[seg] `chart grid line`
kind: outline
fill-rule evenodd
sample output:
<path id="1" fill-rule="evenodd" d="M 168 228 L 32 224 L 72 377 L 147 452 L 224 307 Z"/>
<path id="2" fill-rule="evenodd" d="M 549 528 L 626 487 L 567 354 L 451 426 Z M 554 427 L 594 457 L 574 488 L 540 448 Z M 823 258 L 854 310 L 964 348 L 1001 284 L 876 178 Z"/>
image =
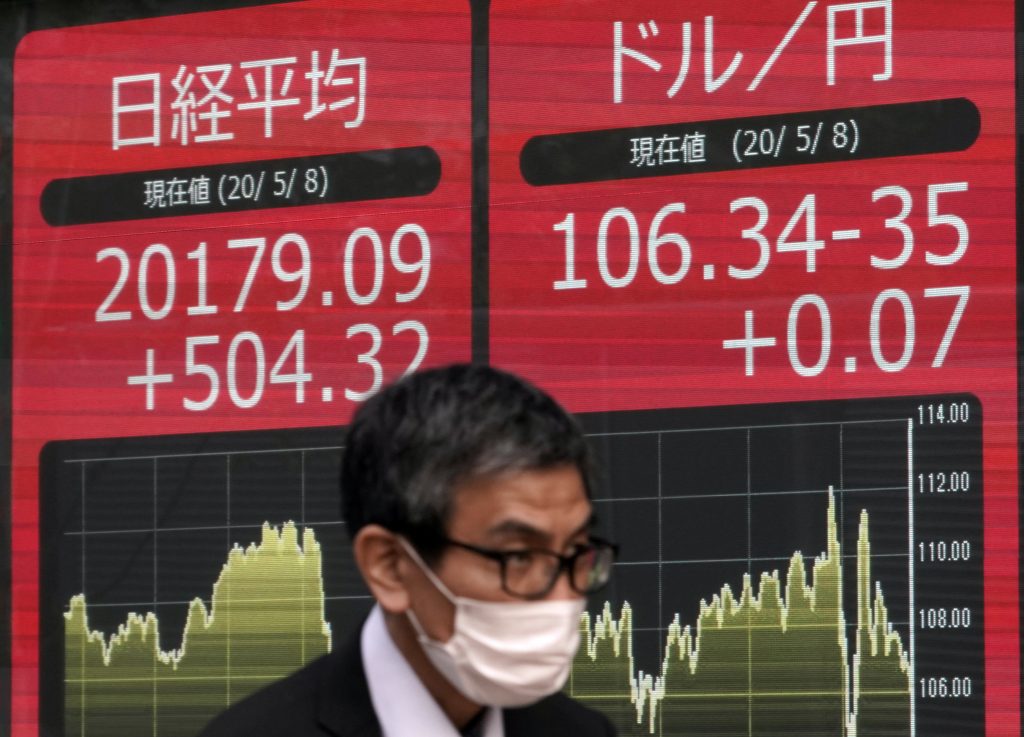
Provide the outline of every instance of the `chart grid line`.
<path id="1" fill-rule="evenodd" d="M 916 636 L 915 623 L 916 615 L 915 592 L 915 530 L 913 477 L 914 473 L 914 426 L 913 419 L 907 419 L 907 486 L 908 512 L 908 613 L 909 647 L 910 713 L 910 737 L 916 737 L 916 691 L 917 687 L 915 674 L 916 654 Z"/>

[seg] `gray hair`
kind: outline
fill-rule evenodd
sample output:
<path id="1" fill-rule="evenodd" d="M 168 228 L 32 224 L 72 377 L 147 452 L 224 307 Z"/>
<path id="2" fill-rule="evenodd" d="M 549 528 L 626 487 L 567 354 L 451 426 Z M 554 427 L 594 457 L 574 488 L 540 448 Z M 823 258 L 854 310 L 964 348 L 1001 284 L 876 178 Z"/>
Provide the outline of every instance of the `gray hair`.
<path id="1" fill-rule="evenodd" d="M 591 461 L 585 437 L 574 419 L 546 393 L 515 375 L 486 365 L 460 364 L 415 373 L 385 388 L 358 409 L 348 430 L 341 470 L 342 511 L 351 537 L 366 524 L 374 523 L 404 535 L 426 556 L 435 556 L 444 539 L 455 487 L 468 480 L 501 472 L 533 470 L 568 464 L 577 467 L 589 496 L 594 485 Z"/>

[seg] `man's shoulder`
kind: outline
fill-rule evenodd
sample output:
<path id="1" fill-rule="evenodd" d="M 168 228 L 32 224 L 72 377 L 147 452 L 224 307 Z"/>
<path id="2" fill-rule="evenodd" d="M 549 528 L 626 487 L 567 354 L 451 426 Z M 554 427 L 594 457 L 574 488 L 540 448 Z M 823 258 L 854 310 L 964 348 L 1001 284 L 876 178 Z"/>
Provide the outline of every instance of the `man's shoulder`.
<path id="1" fill-rule="evenodd" d="M 358 636 L 353 636 L 338 649 L 309 663 L 288 676 L 261 689 L 233 705 L 209 723 L 198 737 L 318 737 L 340 735 L 379 735 L 379 727 L 370 701 L 360 655 Z"/>
<path id="2" fill-rule="evenodd" d="M 256 735 L 271 737 L 327 734 L 317 730 L 317 688 L 330 666 L 330 654 L 309 663 L 290 675 L 264 687 L 231 706 L 208 724 L 206 728 L 200 733 L 200 737 L 248 737 Z"/>
<path id="3" fill-rule="evenodd" d="M 506 737 L 545 737 L 545 735 L 571 735 L 583 737 L 612 737 L 616 732 L 610 721 L 602 714 L 559 692 L 530 706 L 516 709 L 505 709 Z"/>

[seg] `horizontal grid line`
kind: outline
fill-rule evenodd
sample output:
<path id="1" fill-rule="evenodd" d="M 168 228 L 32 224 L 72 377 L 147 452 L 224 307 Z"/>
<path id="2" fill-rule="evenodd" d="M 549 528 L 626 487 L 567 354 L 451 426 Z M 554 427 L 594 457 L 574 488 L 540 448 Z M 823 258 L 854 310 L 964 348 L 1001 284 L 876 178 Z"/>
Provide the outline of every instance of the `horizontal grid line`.
<path id="1" fill-rule="evenodd" d="M 737 691 L 729 693 L 715 692 L 691 692 L 681 693 L 667 692 L 662 699 L 684 701 L 691 699 L 739 700 L 743 701 L 780 698 L 799 698 L 804 699 L 815 696 L 822 697 L 830 696 L 837 697 L 848 695 L 846 691 L 825 690 L 813 691 L 758 691 L 751 693 L 744 691 Z M 884 689 L 861 689 L 858 694 L 864 695 L 891 696 L 895 695 L 905 698 L 908 690 Z M 622 699 L 622 693 L 616 694 L 590 694 L 586 695 L 574 694 L 573 699 L 584 701 L 594 701 Z"/>
<path id="2" fill-rule="evenodd" d="M 653 561 L 617 561 L 612 565 L 629 567 L 638 566 L 677 565 L 696 564 L 733 563 L 760 562 L 789 562 L 792 558 L 792 554 L 784 556 L 763 556 L 727 558 L 692 559 L 684 559 Z M 871 553 L 868 558 L 874 559 L 895 558 L 906 558 L 909 553 Z M 855 553 L 840 555 L 843 560 L 855 560 L 860 556 Z M 804 559 L 808 561 L 809 557 L 805 555 Z"/>
<path id="3" fill-rule="evenodd" d="M 628 436 L 662 434 L 675 434 L 697 432 L 710 432 L 808 427 L 837 426 L 852 425 L 906 423 L 910 416 L 901 418 L 857 420 L 827 421 L 798 423 L 772 423 L 760 425 L 747 425 L 712 427 L 683 428 L 666 430 L 662 429 L 631 431 L 614 431 L 585 433 L 587 437 L 605 437 Z"/>
<path id="4" fill-rule="evenodd" d="M 208 531 L 231 530 L 261 530 L 266 523 L 242 525 L 241 524 L 183 527 L 134 528 L 119 530 L 64 531 L 62 534 L 66 536 L 81 536 L 141 533 Z M 295 520 L 289 520 L 297 527 L 305 528 L 335 526 L 340 526 L 345 524 L 343 520 L 316 522 L 305 521 L 301 523 Z M 271 527 L 277 528 L 286 523 L 271 524 Z"/>
<path id="5" fill-rule="evenodd" d="M 248 675 L 194 676 L 172 676 L 140 678 L 98 678 L 94 677 L 84 678 L 65 678 L 63 682 L 77 684 L 104 683 L 117 683 L 136 684 L 140 682 L 157 682 L 170 683 L 219 681 L 217 682 L 234 681 L 276 681 L 282 678 L 281 672 L 270 675 Z M 295 667 L 300 667 L 303 663 L 297 663 Z"/>
<path id="6" fill-rule="evenodd" d="M 630 629 L 633 633 L 640 632 L 652 632 L 661 635 L 667 634 L 669 627 L 641 627 L 631 624 Z M 792 631 L 798 629 L 821 629 L 835 627 L 834 623 L 827 625 L 787 625 L 787 631 Z M 778 625 L 750 625 L 751 629 L 763 629 L 778 630 Z M 848 630 L 856 630 L 859 625 L 855 622 L 848 622 L 843 626 Z M 907 625 L 909 622 L 896 620 L 886 620 L 895 625 Z M 680 620 L 680 626 L 686 628 L 688 625 L 693 631 L 694 625 Z"/>
<path id="7" fill-rule="evenodd" d="M 588 437 L 606 437 L 703 432 L 810 427 L 877 424 L 905 423 L 908 418 L 849 420 L 796 423 L 771 423 L 759 425 L 748 425 L 646 430 L 584 433 Z M 208 457 L 316 451 L 343 451 L 344 445 L 336 446 L 315 446 L 288 448 L 176 453 L 123 456 L 94 456 L 64 459 L 62 463 L 112 462 L 134 460 L 148 460 L 172 458 Z"/>
<path id="8" fill-rule="evenodd" d="M 190 605 L 197 598 L 208 606 L 208 597 L 198 597 L 188 600 L 177 600 L 134 602 L 118 602 L 96 603 L 90 602 L 86 605 L 88 609 L 99 608 L 147 607 L 151 612 L 154 602 L 157 606 L 176 605 Z M 364 595 L 345 595 L 323 596 L 324 601 L 366 600 L 370 600 L 374 597 L 368 593 Z M 233 603 L 270 602 L 284 602 L 288 601 L 301 602 L 303 599 L 282 597 L 270 599 L 232 599 Z M 308 597 L 306 601 L 310 600 L 314 597 Z"/>
<path id="9" fill-rule="evenodd" d="M 172 453 L 148 455 L 98 457 L 86 457 L 63 459 L 64 464 L 100 462 L 115 462 L 137 460 L 155 460 L 175 458 L 222 457 L 283 453 L 294 453 L 318 451 L 341 451 L 345 446 L 313 446 L 311 447 L 304 447 L 226 451 L 218 451 L 183 453 Z"/>
<path id="10" fill-rule="evenodd" d="M 594 503 L 649 501 L 672 499 L 679 500 L 740 497 L 747 498 L 748 492 L 730 492 L 712 493 L 708 492 L 695 494 L 631 497 L 595 498 L 590 501 Z M 753 497 L 799 495 L 826 495 L 828 490 L 814 489 L 808 490 L 756 491 L 748 495 Z M 904 492 L 908 489 L 905 484 L 900 486 L 856 487 L 839 489 L 842 494 L 887 491 L 895 491 Z"/>

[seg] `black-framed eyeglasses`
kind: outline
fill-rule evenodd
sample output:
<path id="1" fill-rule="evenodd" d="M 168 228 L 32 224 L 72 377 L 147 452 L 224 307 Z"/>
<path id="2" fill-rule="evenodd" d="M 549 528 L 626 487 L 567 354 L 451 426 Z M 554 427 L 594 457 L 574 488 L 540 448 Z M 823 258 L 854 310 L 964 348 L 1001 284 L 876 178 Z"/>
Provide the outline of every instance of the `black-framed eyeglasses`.
<path id="1" fill-rule="evenodd" d="M 563 571 L 567 572 L 570 585 L 575 592 L 586 595 L 597 591 L 608 582 L 618 549 L 618 545 L 593 536 L 585 543 L 578 545 L 572 553 L 563 556 L 546 549 L 527 548 L 510 550 L 495 550 L 447 538 L 442 541 L 447 545 L 457 547 L 498 562 L 500 568 L 502 589 L 507 593 L 518 598 L 535 599 L 544 597 L 554 586 L 558 577 Z"/>

